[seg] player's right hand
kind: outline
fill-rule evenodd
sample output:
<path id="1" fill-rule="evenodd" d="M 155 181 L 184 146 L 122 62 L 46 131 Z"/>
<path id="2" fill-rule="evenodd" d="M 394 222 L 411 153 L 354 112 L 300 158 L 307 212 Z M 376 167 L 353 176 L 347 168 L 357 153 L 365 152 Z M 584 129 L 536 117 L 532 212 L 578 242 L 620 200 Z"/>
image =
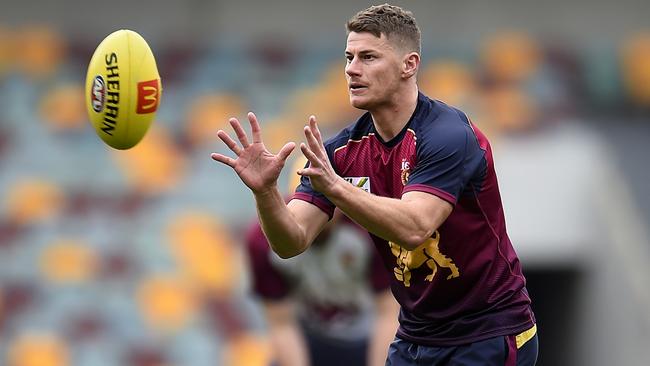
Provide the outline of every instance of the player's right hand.
<path id="1" fill-rule="evenodd" d="M 277 181 L 288 157 L 295 147 L 295 142 L 290 142 L 284 145 L 276 156 L 267 150 L 261 139 L 261 131 L 260 126 L 254 113 L 248 112 L 248 119 L 251 125 L 252 139 L 252 143 L 249 143 L 248 137 L 237 118 L 231 118 L 229 121 L 238 139 L 240 144 L 238 144 L 223 130 L 218 130 L 217 135 L 230 149 L 237 157 L 233 158 L 217 153 L 210 154 L 212 159 L 227 165 L 234 169 L 244 184 L 250 188 L 255 194 L 263 193 L 273 188 L 277 185 Z"/>

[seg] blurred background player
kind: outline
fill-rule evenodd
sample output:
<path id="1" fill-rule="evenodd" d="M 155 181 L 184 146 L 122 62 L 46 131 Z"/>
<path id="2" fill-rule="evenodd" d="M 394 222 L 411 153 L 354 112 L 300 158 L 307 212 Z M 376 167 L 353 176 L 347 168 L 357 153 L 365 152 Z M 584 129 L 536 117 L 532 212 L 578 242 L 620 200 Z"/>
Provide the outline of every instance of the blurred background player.
<path id="1" fill-rule="evenodd" d="M 397 315 L 399 306 L 390 292 L 388 275 L 382 267 L 381 261 L 368 235 L 338 211 L 332 220 L 316 239 L 311 248 L 300 256 L 283 260 L 271 250 L 257 220 L 250 226 L 246 242 L 254 294 L 261 299 L 269 331 L 274 365 L 278 366 L 361 365 L 384 366 L 387 349 L 397 330 Z M 295 161 L 290 187 L 291 192 L 300 183 L 295 171 L 304 166 L 306 161 L 302 158 Z"/>

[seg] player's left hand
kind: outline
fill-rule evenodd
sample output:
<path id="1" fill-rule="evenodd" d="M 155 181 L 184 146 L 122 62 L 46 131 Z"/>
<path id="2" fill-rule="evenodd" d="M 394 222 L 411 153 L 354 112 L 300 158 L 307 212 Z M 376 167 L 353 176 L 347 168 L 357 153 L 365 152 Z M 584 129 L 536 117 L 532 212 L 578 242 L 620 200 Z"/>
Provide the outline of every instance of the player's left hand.
<path id="1" fill-rule="evenodd" d="M 309 160 L 309 167 L 296 171 L 299 175 L 309 177 L 313 188 L 327 196 L 339 182 L 340 178 L 334 170 L 330 162 L 322 140 L 322 137 L 317 125 L 315 116 L 310 116 L 308 125 L 304 127 L 304 132 L 306 139 L 306 143 L 301 143 L 300 148 L 305 157 Z"/>

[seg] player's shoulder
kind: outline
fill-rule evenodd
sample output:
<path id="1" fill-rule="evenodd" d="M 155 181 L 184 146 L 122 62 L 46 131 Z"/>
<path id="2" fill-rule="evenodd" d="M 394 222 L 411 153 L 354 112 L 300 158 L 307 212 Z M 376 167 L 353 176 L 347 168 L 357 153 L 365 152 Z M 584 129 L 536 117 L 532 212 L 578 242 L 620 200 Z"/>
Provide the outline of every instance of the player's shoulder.
<path id="1" fill-rule="evenodd" d="M 419 93 L 418 108 L 414 121 L 417 126 L 425 128 L 462 130 L 470 126 L 469 118 L 464 112 L 457 108 L 447 104 L 439 100 L 432 99 L 421 93 Z"/>
<path id="2" fill-rule="evenodd" d="M 421 93 L 419 96 L 418 108 L 421 111 L 416 111 L 416 117 L 413 122 L 412 128 L 418 137 L 418 141 L 425 140 L 443 141 L 450 142 L 456 141 L 461 142 L 474 135 L 474 131 L 468 116 L 462 111 L 441 101 L 432 99 Z"/>

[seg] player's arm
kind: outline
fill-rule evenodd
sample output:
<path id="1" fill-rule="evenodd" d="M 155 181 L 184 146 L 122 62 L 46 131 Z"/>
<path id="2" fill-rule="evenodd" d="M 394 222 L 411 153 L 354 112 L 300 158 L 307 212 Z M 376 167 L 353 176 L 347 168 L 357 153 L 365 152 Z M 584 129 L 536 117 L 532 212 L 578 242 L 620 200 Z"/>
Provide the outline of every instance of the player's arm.
<path id="1" fill-rule="evenodd" d="M 378 236 L 401 246 L 408 250 L 413 250 L 430 238 L 451 213 L 453 206 L 449 203 L 429 193 L 414 191 L 405 193 L 401 199 L 396 199 L 377 196 L 359 189 L 341 179 L 327 196 L 335 205 L 356 222 Z"/>
<path id="2" fill-rule="evenodd" d="M 229 121 L 239 141 L 239 145 L 223 129 L 217 132 L 218 136 L 237 157 L 233 158 L 217 153 L 211 153 L 212 159 L 230 166 L 238 175 L 242 181 L 253 193 L 255 197 L 258 215 L 264 231 L 274 251 L 284 258 L 295 256 L 307 248 L 328 220 L 327 215 L 314 206 L 307 203 L 293 203 L 288 208 L 277 186 L 277 181 L 286 160 L 296 145 L 292 142 L 288 143 L 275 155 L 268 151 L 262 142 L 260 125 L 254 113 L 248 113 L 248 119 L 250 123 L 252 135 L 252 142 L 248 141 L 248 137 L 237 118 L 231 118 Z"/>
<path id="3" fill-rule="evenodd" d="M 390 343 L 394 340 L 398 325 L 398 320 L 399 305 L 393 296 L 389 289 L 388 289 L 375 294 L 375 302 L 376 316 L 372 331 L 368 349 L 368 366 L 381 366 L 385 365 L 388 350 Z"/>
<path id="4" fill-rule="evenodd" d="M 282 258 L 288 258 L 299 254 L 306 250 L 329 220 L 328 215 L 311 203 L 299 200 L 292 200 L 286 205 L 279 190 L 275 189 L 268 194 L 255 194 L 258 215 L 262 227 L 272 249 Z"/>
<path id="5" fill-rule="evenodd" d="M 305 340 L 295 316 L 294 305 L 289 299 L 277 301 L 265 301 L 263 305 L 268 324 L 271 347 L 274 361 L 276 366 L 308 366 L 309 362 L 308 353 Z"/>
<path id="6" fill-rule="evenodd" d="M 453 207 L 450 203 L 432 194 L 416 191 L 411 191 L 404 194 L 401 199 L 397 199 L 377 196 L 359 189 L 347 182 L 337 175 L 332 167 L 322 142 L 321 136 L 316 124 L 315 118 L 311 116 L 309 125 L 304 128 L 307 144 L 301 144 L 301 150 L 310 162 L 310 167 L 297 172 L 309 177 L 314 188 L 322 193 L 349 217 L 372 233 L 378 236 L 410 250 L 414 249 L 432 236 L 435 231 L 446 219 L 452 211 Z"/>

